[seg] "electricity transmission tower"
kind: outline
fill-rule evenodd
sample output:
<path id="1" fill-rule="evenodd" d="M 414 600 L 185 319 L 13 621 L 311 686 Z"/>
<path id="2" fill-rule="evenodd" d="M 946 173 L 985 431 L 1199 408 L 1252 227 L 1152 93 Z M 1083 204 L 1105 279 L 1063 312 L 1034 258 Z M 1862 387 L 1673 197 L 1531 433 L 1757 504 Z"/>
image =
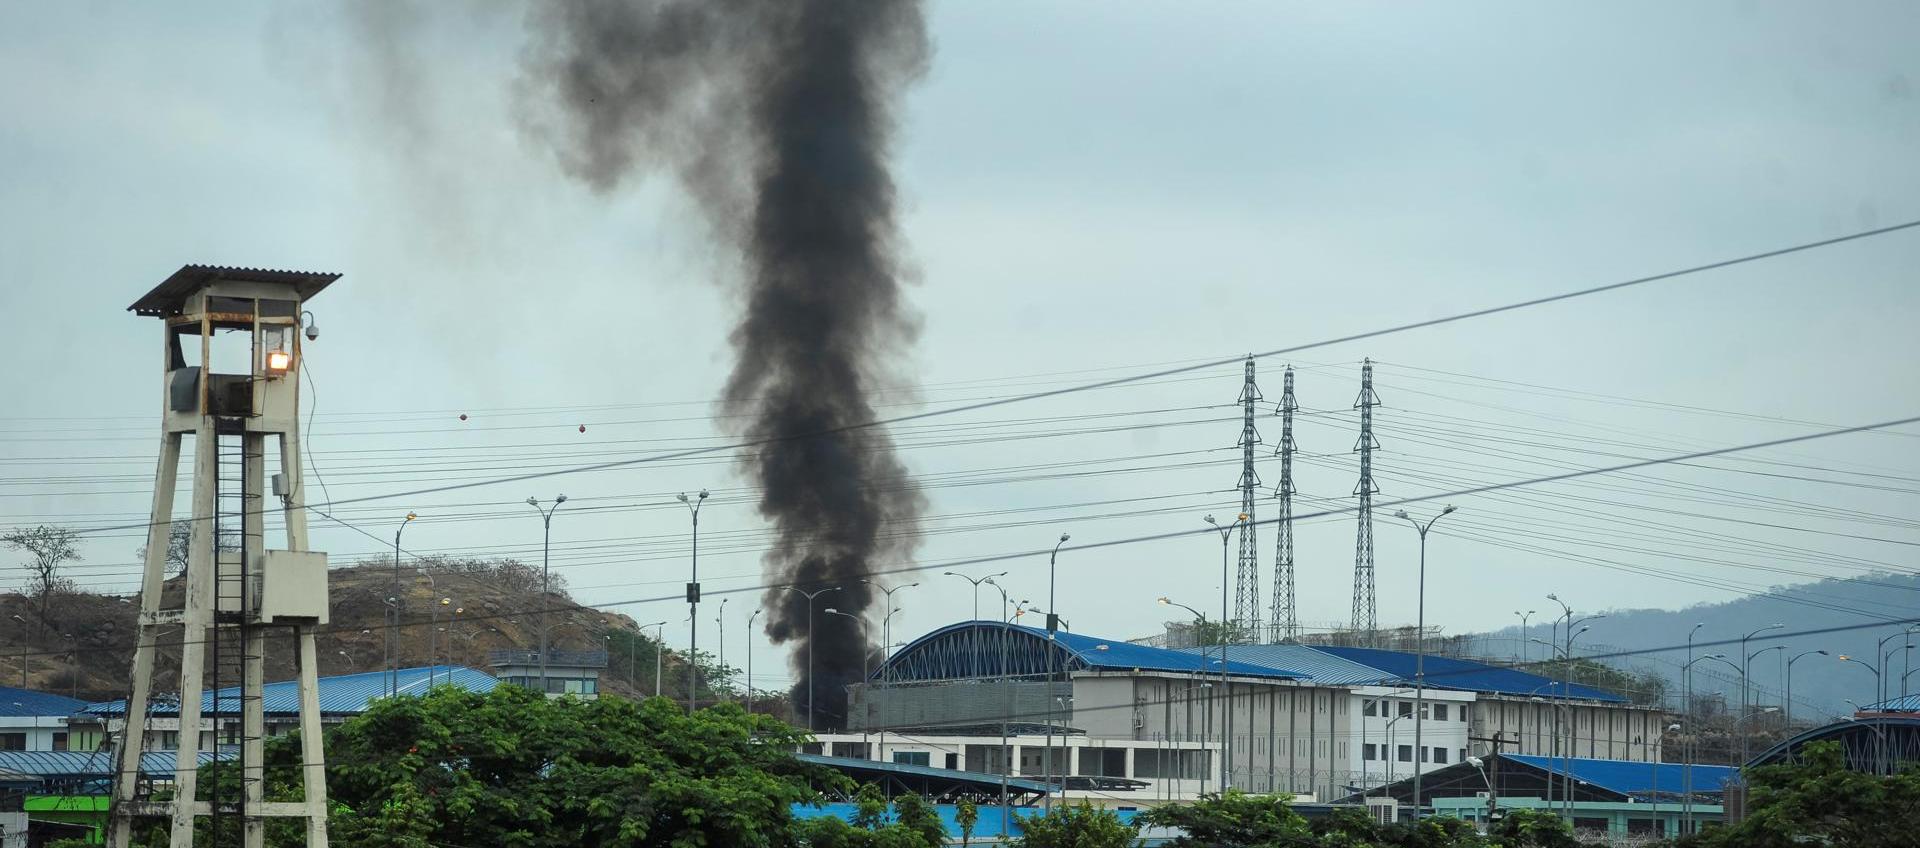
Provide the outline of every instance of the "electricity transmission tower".
<path id="1" fill-rule="evenodd" d="M 1274 494 L 1279 500 L 1277 525 L 1276 560 L 1270 620 L 1270 642 L 1292 641 L 1298 639 L 1298 624 L 1295 600 L 1294 547 L 1292 521 L 1292 497 L 1295 491 L 1292 476 L 1292 461 L 1295 445 L 1292 434 L 1293 414 L 1298 407 L 1295 397 L 1293 371 L 1289 365 L 1284 373 L 1283 392 L 1275 414 L 1281 415 L 1282 429 L 1276 453 L 1281 459 L 1279 483 Z"/>
<path id="2" fill-rule="evenodd" d="M 1359 454 L 1359 479 L 1353 493 L 1358 497 L 1357 527 L 1351 628 L 1362 634 L 1367 644 L 1372 646 L 1377 638 L 1377 618 L 1374 559 L 1372 497 L 1378 490 L 1372 477 L 1371 457 L 1378 444 L 1372 433 L 1372 408 L 1380 403 L 1372 385 L 1372 368 L 1370 358 L 1363 361 L 1361 390 L 1354 406 L 1360 410 L 1360 435 L 1355 449 Z"/>
<path id="3" fill-rule="evenodd" d="M 1255 380 L 1255 360 L 1250 354 L 1245 361 L 1245 382 L 1239 399 L 1243 408 L 1243 429 L 1238 446 L 1242 449 L 1243 465 L 1240 483 L 1241 494 L 1239 548 L 1235 611 L 1235 620 L 1229 624 L 1246 632 L 1258 633 L 1261 625 L 1261 613 L 1259 601 L 1259 557 L 1256 540 L 1254 509 L 1256 493 L 1260 486 L 1255 467 L 1254 447 L 1262 442 L 1255 426 L 1255 406 L 1262 398 Z"/>

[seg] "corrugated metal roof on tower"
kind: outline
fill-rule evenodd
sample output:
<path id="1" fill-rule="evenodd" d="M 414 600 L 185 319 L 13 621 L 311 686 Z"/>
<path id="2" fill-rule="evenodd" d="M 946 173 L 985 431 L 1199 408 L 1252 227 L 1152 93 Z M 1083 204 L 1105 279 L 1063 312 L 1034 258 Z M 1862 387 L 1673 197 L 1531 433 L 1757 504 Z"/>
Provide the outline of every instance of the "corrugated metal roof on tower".
<path id="1" fill-rule="evenodd" d="M 128 310 L 140 315 L 163 317 L 178 314 L 187 296 L 205 286 L 219 280 L 232 280 L 293 285 L 303 301 L 313 296 L 340 277 L 340 273 L 314 272 L 189 264 L 182 267 L 130 306 Z"/>

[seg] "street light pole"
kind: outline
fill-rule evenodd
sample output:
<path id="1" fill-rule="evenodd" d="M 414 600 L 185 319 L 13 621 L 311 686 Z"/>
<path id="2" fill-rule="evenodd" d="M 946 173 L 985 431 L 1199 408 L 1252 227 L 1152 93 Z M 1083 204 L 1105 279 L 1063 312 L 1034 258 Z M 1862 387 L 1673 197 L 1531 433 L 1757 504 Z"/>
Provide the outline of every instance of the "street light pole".
<path id="1" fill-rule="evenodd" d="M 1049 556 L 1049 578 L 1048 609 L 1045 619 L 1048 643 L 1048 690 L 1056 683 L 1056 671 L 1058 667 L 1056 637 L 1059 620 L 1055 590 L 1055 579 L 1057 556 L 1060 549 L 1070 538 L 1070 534 L 1062 533 Z M 1045 810 L 1051 813 L 1053 793 L 1052 788 L 1054 745 L 1053 747 L 1054 696 L 1050 690 L 1047 695 L 1047 736 L 1043 769 L 1049 790 L 1045 802 Z"/>
<path id="2" fill-rule="evenodd" d="M 1527 647 L 1528 641 L 1528 621 L 1531 615 L 1537 612 L 1534 610 L 1529 610 L 1524 612 L 1514 611 L 1514 614 L 1520 618 L 1522 622 L 1522 637 L 1520 645 L 1521 651 L 1521 662 L 1527 662 L 1530 658 L 1530 651 Z"/>
<path id="3" fill-rule="evenodd" d="M 807 656 L 808 679 L 807 696 L 807 727 L 810 733 L 815 731 L 814 663 L 814 647 L 815 641 L 813 636 L 814 618 L 814 601 L 819 595 L 840 590 L 838 586 L 828 587 L 816 590 L 810 593 L 795 586 L 789 585 L 781 588 L 803 595 L 807 601 L 807 641 L 808 645 Z"/>
<path id="4" fill-rule="evenodd" d="M 1792 725 L 1792 716 L 1791 712 L 1792 700 L 1792 682 L 1793 664 L 1803 657 L 1815 654 L 1823 656 L 1829 655 L 1826 650 L 1811 650 L 1802 652 L 1791 657 L 1787 662 L 1785 702 L 1784 707 L 1785 712 L 1784 721 L 1790 732 Z"/>
<path id="5" fill-rule="evenodd" d="M 1682 815 L 1683 833 L 1693 833 L 1693 805 L 1691 769 L 1695 755 L 1695 739 L 1698 734 L 1698 729 L 1689 730 L 1683 754 L 1683 806 Z M 1725 662 L 1724 654 L 1712 654 L 1696 657 L 1690 657 L 1683 667 L 1683 674 L 1688 700 L 1690 706 L 1692 689 L 1691 669 L 1697 662 L 1711 659 Z M 1689 706 L 1688 721 L 1693 721 Z M 1695 624 L 1694 631 L 1700 628 L 1703 624 Z M 1689 638 L 1690 654 L 1692 635 L 1690 631 Z"/>
<path id="6" fill-rule="evenodd" d="M 1424 588 L 1426 541 L 1430 527 L 1442 517 L 1455 511 L 1455 507 L 1448 505 L 1424 524 L 1414 519 L 1404 510 L 1396 511 L 1395 516 L 1409 522 L 1418 531 L 1420 548 L 1417 599 L 1415 691 L 1416 696 L 1415 713 L 1414 808 L 1413 818 L 1416 822 L 1421 818 L 1422 800 L 1424 750 L 1423 746 L 1424 696 Z"/>
<path id="7" fill-rule="evenodd" d="M 869 659 L 872 652 L 865 647 L 870 644 L 868 622 L 864 617 L 842 612 L 829 606 L 821 611 L 827 614 L 836 615 L 854 620 L 860 627 L 862 646 L 862 686 L 870 685 Z M 871 694 L 869 691 L 863 701 L 870 719 Z M 864 747 L 870 721 L 863 720 L 862 734 Z M 865 759 L 877 759 L 877 752 L 869 749 L 864 754 Z"/>
<path id="8" fill-rule="evenodd" d="M 1751 656 L 1747 654 L 1747 643 L 1754 635 L 1771 630 L 1784 628 L 1785 624 L 1775 623 L 1754 630 L 1743 636 L 1740 642 L 1743 660 L 1741 668 L 1742 682 L 1741 717 L 1746 716 L 1751 709 L 1749 677 Z M 1741 740 L 1741 763 L 1744 765 L 1748 751 L 1747 739 L 1743 736 Z"/>
<path id="9" fill-rule="evenodd" d="M 972 584 L 973 594 L 973 613 L 972 620 L 976 622 L 980 621 L 978 606 L 978 591 L 981 583 L 991 583 L 995 577 L 1006 576 L 1008 572 L 1004 571 L 976 579 L 957 572 L 949 571 L 943 572 L 943 576 L 955 576 L 967 581 Z M 978 628 L 974 628 L 969 639 L 975 643 L 970 659 L 970 674 L 977 678 L 979 674 L 979 657 Z M 1003 605 L 1003 619 L 1005 614 Z"/>
<path id="10" fill-rule="evenodd" d="M 388 594 L 391 601 L 388 612 L 389 618 L 389 627 L 384 644 L 387 656 L 383 659 L 389 674 L 389 696 L 397 696 L 398 681 L 397 648 L 398 631 L 400 622 L 398 601 L 400 580 L 399 569 L 401 550 L 401 537 L 408 524 L 417 519 L 417 514 L 410 510 L 395 531 L 394 538 L 394 552 L 392 574 L 392 587 Z"/>
<path id="11" fill-rule="evenodd" d="M 747 709 L 750 714 L 754 712 L 754 694 L 752 668 L 753 657 L 752 646 L 753 640 L 752 636 L 754 620 L 765 610 L 757 608 L 749 617 L 747 625 L 746 679 L 745 684 Z"/>
<path id="12" fill-rule="evenodd" d="M 1002 594 L 1003 606 L 999 667 L 1002 679 L 1004 709 L 1002 718 L 999 751 L 1001 781 L 999 802 L 1002 821 L 1002 834 L 1010 832 L 1011 815 L 1008 804 L 1009 788 L 1009 776 L 1011 769 L 1008 726 L 1012 711 L 1012 692 L 1009 670 L 1009 651 L 1012 617 L 1006 613 L 1010 599 L 1005 588 L 990 577 L 981 581 L 995 587 Z"/>
<path id="13" fill-rule="evenodd" d="M 1876 695 L 1880 690 L 1882 680 L 1881 669 L 1870 663 L 1855 658 L 1849 655 L 1840 655 L 1836 658 L 1842 662 L 1850 662 L 1866 668 L 1874 674 Z"/>
<path id="14" fill-rule="evenodd" d="M 549 645 L 546 618 L 549 601 L 549 585 L 551 521 L 553 514 L 568 498 L 563 494 L 558 494 L 549 507 L 543 508 L 537 498 L 529 497 L 526 502 L 543 516 L 543 543 L 542 588 L 537 626 L 540 630 L 540 687 L 543 698 L 549 694 L 548 670 Z"/>
<path id="15" fill-rule="evenodd" d="M 1744 658 L 1745 668 L 1750 674 L 1751 660 L 1770 651 L 1780 650 L 1784 656 L 1788 646 L 1783 644 L 1766 647 L 1748 654 Z M 1745 763 L 1750 753 L 1749 736 L 1744 734 L 1741 738 L 1741 763 Z M 1745 684 L 1745 678 L 1743 674 L 1743 688 Z M 1750 709 L 1758 705 L 1749 705 Z"/>
<path id="16" fill-rule="evenodd" d="M 684 492 L 677 495 L 677 500 L 689 507 L 692 519 L 691 576 L 686 588 L 686 594 L 690 612 L 690 638 L 688 660 L 688 676 L 689 680 L 688 703 L 689 714 L 697 709 L 698 666 L 697 637 L 697 610 L 700 597 L 700 585 L 698 579 L 698 540 L 700 507 L 709 496 L 708 490 L 701 488 L 696 498 L 691 498 Z"/>
<path id="17" fill-rule="evenodd" d="M 1230 617 L 1232 612 L 1229 602 L 1230 575 L 1229 566 L 1229 544 L 1232 533 L 1250 517 L 1243 512 L 1231 523 L 1222 527 L 1210 513 L 1202 519 L 1220 533 L 1222 544 L 1222 564 L 1221 575 L 1222 615 L 1220 622 L 1221 699 L 1223 715 L 1222 752 L 1219 787 L 1223 794 L 1231 788 L 1231 771 L 1233 716 L 1232 694 L 1228 677 L 1228 644 L 1230 640 L 1229 630 L 1237 626 Z"/>

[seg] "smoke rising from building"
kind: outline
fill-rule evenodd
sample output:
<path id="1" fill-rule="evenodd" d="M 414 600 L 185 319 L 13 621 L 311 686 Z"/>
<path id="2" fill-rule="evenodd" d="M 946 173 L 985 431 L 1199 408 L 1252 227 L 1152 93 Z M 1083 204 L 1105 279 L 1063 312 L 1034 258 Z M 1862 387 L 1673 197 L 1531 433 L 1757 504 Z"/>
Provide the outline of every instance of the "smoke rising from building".
<path id="1" fill-rule="evenodd" d="M 839 0 L 663 0 L 545 4 L 532 13 L 534 32 L 521 93 L 530 129 L 555 147 L 566 172 L 600 191 L 610 191 L 653 168 L 669 168 L 699 204 L 717 238 L 738 249 L 743 314 L 731 337 L 738 358 L 725 390 L 725 407 L 746 423 L 740 435 L 771 441 L 743 461 L 763 488 L 759 509 L 779 535 L 765 562 L 771 581 L 811 589 L 840 587 L 819 597 L 811 635 L 806 600 L 800 593 L 769 590 L 767 634 L 777 643 L 796 643 L 794 702 L 799 715 L 808 710 L 807 654 L 814 655 L 813 689 L 822 726 L 844 725 L 845 685 L 859 679 L 863 655 L 876 651 L 852 620 L 818 613 L 824 607 L 864 616 L 879 595 L 863 582 L 877 562 L 905 556 L 921 505 L 885 431 L 857 426 L 875 417 L 868 393 L 914 338 L 916 326 L 903 301 L 894 187 L 887 165 L 901 91 L 924 70 L 929 50 L 919 3 Z"/>

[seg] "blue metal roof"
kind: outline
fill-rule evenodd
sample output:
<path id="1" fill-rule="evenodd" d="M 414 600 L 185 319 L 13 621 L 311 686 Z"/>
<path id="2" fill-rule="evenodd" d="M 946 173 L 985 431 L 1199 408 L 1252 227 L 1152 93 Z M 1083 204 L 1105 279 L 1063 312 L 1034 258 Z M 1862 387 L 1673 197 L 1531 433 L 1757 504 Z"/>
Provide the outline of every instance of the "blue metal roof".
<path id="1" fill-rule="evenodd" d="M 386 695 L 390 674 L 384 670 L 319 678 L 318 706 L 323 714 L 356 714 L 365 710 L 370 702 Z M 452 685 L 474 692 L 489 692 L 499 683 L 491 674 L 461 666 L 433 666 L 432 686 Z M 280 681 L 263 686 L 264 713 L 293 715 L 298 713 L 298 681 Z M 428 689 L 429 667 L 399 669 L 399 693 L 403 695 L 420 694 Z M 240 687 L 227 687 L 218 691 L 221 712 L 237 714 L 241 704 Z M 96 715 L 123 715 L 127 707 L 124 699 L 87 705 L 84 712 Z M 155 701 L 150 710 L 151 715 L 178 715 L 177 701 Z M 215 693 L 205 692 L 202 696 L 202 714 L 213 712 Z"/>
<path id="2" fill-rule="evenodd" d="M 1604 790 L 1631 797 L 1679 793 L 1686 784 L 1685 764 L 1676 763 L 1655 763 L 1619 760 L 1572 758 L 1570 768 L 1562 758 L 1528 755 L 1502 754 L 1503 759 L 1521 763 L 1564 777 L 1570 775 L 1575 780 Z M 1738 767 L 1694 764 L 1692 768 L 1692 786 L 1694 792 L 1719 792 L 1724 783 L 1736 777 L 1739 771 Z"/>
<path id="3" fill-rule="evenodd" d="M 1055 642 L 1062 646 L 1092 669 L 1125 671 L 1135 669 L 1186 672 L 1220 672 L 1217 652 L 1212 659 L 1196 654 L 1136 644 L 1121 640 L 1101 639 L 1061 630 L 1055 634 Z M 1239 648 L 1230 648 L 1227 655 L 1229 674 L 1259 677 L 1298 678 L 1304 676 L 1291 671 L 1241 660 Z M 1016 627 L 1044 639 L 1047 633 L 1043 628 Z"/>
<path id="4" fill-rule="evenodd" d="M 1381 670 L 1318 650 L 1314 647 L 1299 644 L 1231 645 L 1228 655 L 1230 659 L 1269 667 L 1289 669 L 1317 683 L 1336 685 L 1394 684 L 1400 682 L 1396 677 Z M 1217 647 L 1200 646 L 1175 649 L 1183 652 L 1196 654 L 1217 651 Z"/>
<path id="5" fill-rule="evenodd" d="M 1914 694 L 1891 699 L 1866 706 L 1861 709 L 1862 712 L 1920 712 L 1920 694 Z"/>
<path id="6" fill-rule="evenodd" d="M 94 752 L 74 751 L 0 751 L 0 768 L 40 778 L 102 778 L 110 776 L 116 769 L 113 753 L 103 750 Z M 176 763 L 176 753 L 172 751 L 149 751 L 142 754 L 141 769 L 144 774 L 155 776 L 173 776 Z M 233 756 L 231 752 L 199 752 L 199 763 L 205 764 L 217 758 L 229 759 Z"/>
<path id="7" fill-rule="evenodd" d="M 1571 698 L 1618 703 L 1627 703 L 1628 699 L 1612 692 L 1578 684 L 1563 686 L 1560 682 L 1547 677 L 1519 670 L 1474 661 L 1428 655 L 1423 664 L 1426 685 L 1437 688 L 1549 698 L 1563 694 Z M 1407 683 L 1413 681 L 1417 657 L 1415 653 L 1382 649 L 1330 646 L 1309 646 L 1314 650 L 1374 668 Z"/>
<path id="8" fill-rule="evenodd" d="M 877 679 L 884 670 L 890 670 L 896 679 L 920 680 L 999 676 L 1004 661 L 1013 676 L 1037 676 L 1055 670 L 1131 671 L 1135 670 L 1186 673 L 1220 673 L 1219 661 L 1196 654 L 1140 645 L 1117 639 L 1103 639 L 1061 630 L 1050 643 L 1045 629 L 995 622 L 969 621 L 941 627 L 918 638 L 894 654 L 872 675 Z M 1292 679 L 1302 676 L 1293 672 L 1237 660 L 1229 653 L 1229 674 L 1253 677 Z"/>
<path id="9" fill-rule="evenodd" d="M 0 717 L 64 717 L 72 715 L 85 707 L 86 702 L 56 694 L 23 688 L 0 686 Z"/>

